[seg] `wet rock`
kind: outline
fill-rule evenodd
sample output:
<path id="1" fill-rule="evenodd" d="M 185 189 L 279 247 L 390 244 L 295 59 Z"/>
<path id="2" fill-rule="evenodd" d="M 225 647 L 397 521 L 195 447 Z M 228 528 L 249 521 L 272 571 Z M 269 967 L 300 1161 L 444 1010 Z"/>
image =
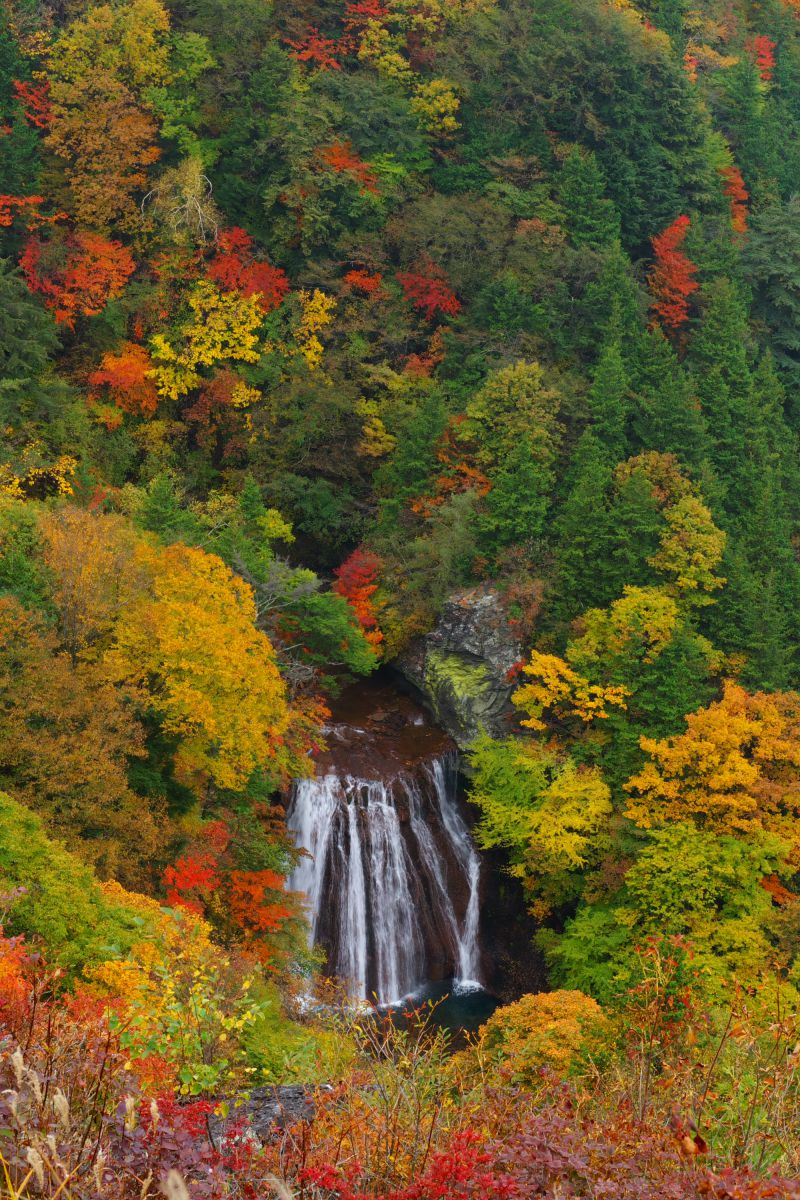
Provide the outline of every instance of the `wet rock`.
<path id="1" fill-rule="evenodd" d="M 253 1139 L 263 1144 L 267 1142 L 281 1130 L 302 1121 L 310 1121 L 315 1114 L 314 1091 L 304 1084 L 269 1087 L 256 1087 L 245 1098 L 238 1101 L 229 1100 L 223 1103 L 227 1115 L 212 1114 L 208 1119 L 208 1133 L 211 1144 L 219 1150 L 227 1139 Z"/>
<path id="2" fill-rule="evenodd" d="M 316 757 L 317 774 L 351 775 L 367 780 L 386 780 L 407 772 L 420 763 L 454 749 L 452 740 L 431 721 L 430 715 L 414 698 L 399 691 L 395 684 L 380 673 L 370 679 L 362 680 L 344 690 L 334 703 L 332 721 L 325 731 L 327 748 Z"/>
<path id="3" fill-rule="evenodd" d="M 461 747 L 467 746 L 483 729 L 495 737 L 509 732 L 513 711 L 509 698 L 516 685 L 509 673 L 522 656 L 522 647 L 509 624 L 498 592 L 487 584 L 454 594 L 448 600 L 436 626 L 430 633 L 415 641 L 396 661 L 395 665 L 402 675 L 420 691 L 437 720 Z"/>

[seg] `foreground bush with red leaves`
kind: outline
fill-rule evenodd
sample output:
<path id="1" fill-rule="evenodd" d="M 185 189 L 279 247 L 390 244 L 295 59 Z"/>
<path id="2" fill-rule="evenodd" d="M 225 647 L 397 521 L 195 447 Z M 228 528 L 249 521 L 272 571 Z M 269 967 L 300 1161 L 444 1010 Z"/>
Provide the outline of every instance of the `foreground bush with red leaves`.
<path id="1" fill-rule="evenodd" d="M 800 1180 L 728 1165 L 726 1148 L 712 1153 L 690 1119 L 650 1102 L 644 1111 L 600 1076 L 595 1089 L 541 1072 L 539 1085 L 491 1084 L 469 1056 L 451 1054 L 445 1034 L 413 1019 L 401 1027 L 359 1013 L 342 1016 L 338 1031 L 355 1045 L 353 1065 L 335 1088 L 318 1090 L 303 1117 L 272 1126 L 272 1132 L 257 1138 L 241 1104 L 247 1092 L 227 1098 L 178 1096 L 170 1072 L 159 1072 L 157 1058 L 131 1061 L 125 1050 L 126 1009 L 79 984 L 70 989 L 21 939 L 0 937 L 0 1195 L 15 1200 L 142 1200 L 163 1195 L 172 1200 L 221 1200 L 278 1196 L 287 1200 L 610 1200 L 800 1200 Z M 761 1160 L 792 1162 L 794 1151 L 775 1133 Z M 682 1086 L 662 1071 L 672 1090 L 666 1099 L 677 1100 Z M 666 1043 L 662 1043 L 662 1068 L 668 1064 Z"/>

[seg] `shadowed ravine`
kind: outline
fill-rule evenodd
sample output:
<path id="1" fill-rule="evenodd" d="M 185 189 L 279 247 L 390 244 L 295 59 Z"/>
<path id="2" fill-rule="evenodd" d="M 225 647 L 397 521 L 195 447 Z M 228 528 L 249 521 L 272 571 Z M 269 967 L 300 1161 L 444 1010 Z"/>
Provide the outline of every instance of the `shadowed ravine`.
<path id="1" fill-rule="evenodd" d="M 345 693 L 327 734 L 329 751 L 320 758 L 316 777 L 296 783 L 289 807 L 288 824 L 298 844 L 308 851 L 288 883 L 291 888 L 307 895 L 311 940 L 326 948 L 328 973 L 346 979 L 355 998 L 376 998 L 380 1005 L 393 1004 L 433 983 L 453 978 L 453 991 L 479 990 L 483 980 L 479 926 L 481 863 L 471 839 L 458 794 L 458 753 L 452 741 L 432 724 L 421 706 L 390 686 L 381 684 Z"/>

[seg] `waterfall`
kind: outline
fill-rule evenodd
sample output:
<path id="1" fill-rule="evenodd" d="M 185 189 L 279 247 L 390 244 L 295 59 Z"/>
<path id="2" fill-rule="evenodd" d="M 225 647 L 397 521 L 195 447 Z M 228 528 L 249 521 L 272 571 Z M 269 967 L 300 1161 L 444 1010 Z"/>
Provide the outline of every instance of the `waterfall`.
<path id="1" fill-rule="evenodd" d="M 307 851 L 289 880 L 288 888 L 306 894 L 311 943 L 321 943 L 327 950 L 329 972 L 346 979 L 356 998 L 376 998 L 381 1006 L 399 1002 L 429 980 L 433 966 L 455 976 L 455 990 L 480 988 L 479 905 L 480 861 L 457 803 L 457 755 L 449 752 L 418 763 L 415 768 L 384 781 L 330 773 L 295 783 L 286 821 L 298 845 Z"/>

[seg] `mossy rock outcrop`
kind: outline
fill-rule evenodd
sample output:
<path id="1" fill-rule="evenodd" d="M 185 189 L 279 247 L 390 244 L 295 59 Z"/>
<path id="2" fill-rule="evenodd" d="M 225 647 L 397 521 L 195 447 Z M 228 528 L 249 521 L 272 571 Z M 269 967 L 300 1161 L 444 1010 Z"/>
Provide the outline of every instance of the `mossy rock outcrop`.
<path id="1" fill-rule="evenodd" d="M 468 745 L 483 729 L 497 737 L 508 731 L 512 717 L 510 698 L 514 685 L 509 674 L 522 655 L 522 649 L 509 624 L 499 594 L 491 587 L 484 586 L 456 593 L 449 598 L 435 628 L 424 637 L 416 640 L 400 657 L 395 664 L 405 677 L 419 689 L 439 723 L 462 747 Z"/>

